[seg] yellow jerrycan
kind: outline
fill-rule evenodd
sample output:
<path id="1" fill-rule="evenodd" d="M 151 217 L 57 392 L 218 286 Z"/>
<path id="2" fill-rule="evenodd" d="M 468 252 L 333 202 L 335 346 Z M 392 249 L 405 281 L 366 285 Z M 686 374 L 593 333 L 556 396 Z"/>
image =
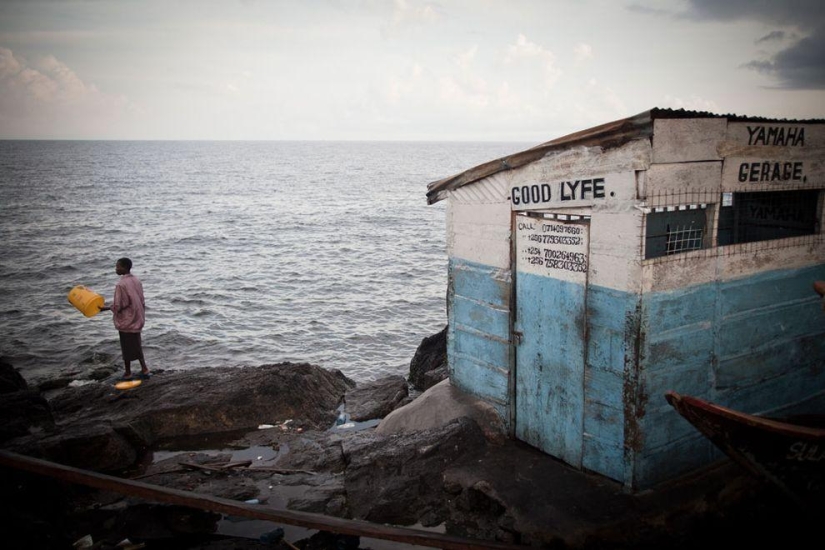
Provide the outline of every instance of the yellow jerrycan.
<path id="1" fill-rule="evenodd" d="M 68 301 L 87 317 L 91 317 L 99 313 L 105 302 L 103 297 L 82 285 L 77 285 L 68 293 Z"/>

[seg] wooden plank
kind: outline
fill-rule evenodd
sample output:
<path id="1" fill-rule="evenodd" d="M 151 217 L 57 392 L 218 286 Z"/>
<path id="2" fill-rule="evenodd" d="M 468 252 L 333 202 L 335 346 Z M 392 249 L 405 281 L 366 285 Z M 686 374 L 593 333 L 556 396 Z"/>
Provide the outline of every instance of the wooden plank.
<path id="1" fill-rule="evenodd" d="M 374 538 L 430 547 L 460 550 L 485 549 L 513 549 L 525 547 L 498 542 L 464 538 L 426 531 L 321 515 L 313 513 L 271 509 L 217 497 L 163 487 L 88 471 L 14 453 L 0 449 L 0 465 L 102 490 L 114 492 L 147 500 L 189 507 L 207 511 L 328 531 L 341 534 Z"/>

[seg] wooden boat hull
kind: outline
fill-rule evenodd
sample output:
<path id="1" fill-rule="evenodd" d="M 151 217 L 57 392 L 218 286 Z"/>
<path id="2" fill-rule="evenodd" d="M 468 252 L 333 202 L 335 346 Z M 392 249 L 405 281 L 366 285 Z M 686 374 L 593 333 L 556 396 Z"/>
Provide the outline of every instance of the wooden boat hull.
<path id="1" fill-rule="evenodd" d="M 666 395 L 666 399 L 679 413 L 728 456 L 754 475 L 773 484 L 799 505 L 806 508 L 822 509 L 825 495 L 825 430 L 820 423 L 821 417 L 808 417 L 797 421 L 773 419 L 739 412 L 690 396 L 684 396 L 670 390 Z"/>

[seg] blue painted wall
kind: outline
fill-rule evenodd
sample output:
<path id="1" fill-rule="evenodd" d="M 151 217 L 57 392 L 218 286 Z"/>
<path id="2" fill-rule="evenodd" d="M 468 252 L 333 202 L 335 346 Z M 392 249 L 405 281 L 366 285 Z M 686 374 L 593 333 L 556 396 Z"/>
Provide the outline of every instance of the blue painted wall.
<path id="1" fill-rule="evenodd" d="M 748 413 L 777 414 L 804 409 L 805 401 L 825 401 L 825 313 L 811 287 L 814 280 L 825 279 L 825 265 L 802 269 L 773 271 L 729 281 L 695 285 L 676 290 L 639 295 L 590 285 L 586 297 L 587 319 L 587 348 L 583 386 L 583 413 L 581 467 L 620 481 L 634 490 L 647 488 L 718 460 L 724 456 L 663 399 L 667 389 L 708 399 Z M 509 271 L 452 258 L 449 264 L 449 322 L 448 351 L 452 383 L 463 390 L 480 397 L 496 407 L 509 430 L 512 425 L 510 396 L 512 349 L 509 339 L 511 284 Z"/>
<path id="2" fill-rule="evenodd" d="M 664 392 L 671 390 L 708 399 L 724 406 L 756 414 L 782 414 L 807 401 L 820 399 L 825 391 L 825 313 L 812 289 L 812 281 L 825 278 L 825 265 L 802 269 L 770 271 L 736 280 L 694 286 L 674 291 L 646 294 L 642 299 L 642 343 L 639 365 L 639 393 L 643 402 L 642 414 L 638 415 L 638 428 L 643 437 L 634 451 L 633 486 L 643 488 L 706 464 L 722 455 L 665 401 Z"/>
<path id="3" fill-rule="evenodd" d="M 625 398 L 626 381 L 632 380 L 636 367 L 636 337 L 639 330 L 638 295 L 590 285 L 587 295 L 588 340 L 584 390 L 585 394 L 583 454 L 582 467 L 624 482 L 627 472 L 625 445 L 626 440 L 625 419 L 630 413 Z"/>
<path id="4" fill-rule="evenodd" d="M 515 329 L 524 335 L 515 350 L 515 433 L 518 438 L 576 467 L 582 464 L 586 338 L 585 314 L 586 310 L 584 280 L 578 283 L 521 272 L 516 278 L 516 316 Z"/>
<path id="5" fill-rule="evenodd" d="M 510 297 L 512 288 L 509 271 L 484 265 L 451 258 L 448 267 L 448 360 L 450 367 L 452 384 L 465 391 L 482 398 L 497 409 L 508 430 L 510 426 L 509 402 L 510 366 Z"/>

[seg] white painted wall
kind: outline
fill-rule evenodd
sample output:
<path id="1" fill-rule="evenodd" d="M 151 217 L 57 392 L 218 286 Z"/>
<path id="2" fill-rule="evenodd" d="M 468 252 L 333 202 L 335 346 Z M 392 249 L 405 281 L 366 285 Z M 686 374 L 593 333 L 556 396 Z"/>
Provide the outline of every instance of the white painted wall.
<path id="1" fill-rule="evenodd" d="M 731 123 L 719 128 L 719 122 L 726 123 L 725 118 L 701 122 L 679 119 L 655 120 L 653 144 L 654 164 L 647 170 L 644 189 L 645 207 L 707 203 L 711 229 L 718 227 L 718 207 L 722 192 L 774 191 L 825 188 L 825 126 L 776 123 Z M 814 243 L 812 237 L 798 237 L 782 240 L 764 241 L 689 252 L 675 256 L 643 260 L 642 292 L 673 290 L 696 284 L 736 279 L 771 270 L 804 268 L 825 262 L 825 242 Z M 762 166 L 765 162 L 770 177 L 765 179 Z M 752 178 L 753 165 L 758 165 L 758 174 Z M 679 147 L 684 147 L 684 154 L 678 155 Z M 707 145 L 703 148 L 697 145 L 703 140 Z"/>
<path id="2" fill-rule="evenodd" d="M 589 284 L 627 292 L 667 290 L 718 280 L 731 279 L 773 269 L 806 267 L 825 261 L 823 245 L 804 244 L 811 239 L 788 239 L 780 248 L 775 240 L 680 254 L 678 269 L 672 257 L 642 260 L 644 236 L 644 212 L 658 206 L 675 206 L 700 203 L 708 205 L 708 216 L 717 217 L 722 192 L 792 188 L 825 188 L 825 125 L 729 123 L 724 119 L 655 119 L 653 139 L 634 140 L 619 148 L 579 147 L 549 153 L 544 158 L 518 169 L 502 172 L 450 192 L 447 213 L 447 244 L 449 256 L 502 269 L 511 269 L 511 210 L 521 210 L 591 215 Z M 765 162 L 800 163 L 804 181 L 739 182 L 741 164 Z M 602 199 L 588 197 L 563 200 L 559 190 L 563 182 L 602 177 L 605 195 Z M 552 189 L 552 200 L 535 204 L 512 204 L 512 188 L 545 183 Z M 716 229 L 716 218 L 708 226 Z"/>

